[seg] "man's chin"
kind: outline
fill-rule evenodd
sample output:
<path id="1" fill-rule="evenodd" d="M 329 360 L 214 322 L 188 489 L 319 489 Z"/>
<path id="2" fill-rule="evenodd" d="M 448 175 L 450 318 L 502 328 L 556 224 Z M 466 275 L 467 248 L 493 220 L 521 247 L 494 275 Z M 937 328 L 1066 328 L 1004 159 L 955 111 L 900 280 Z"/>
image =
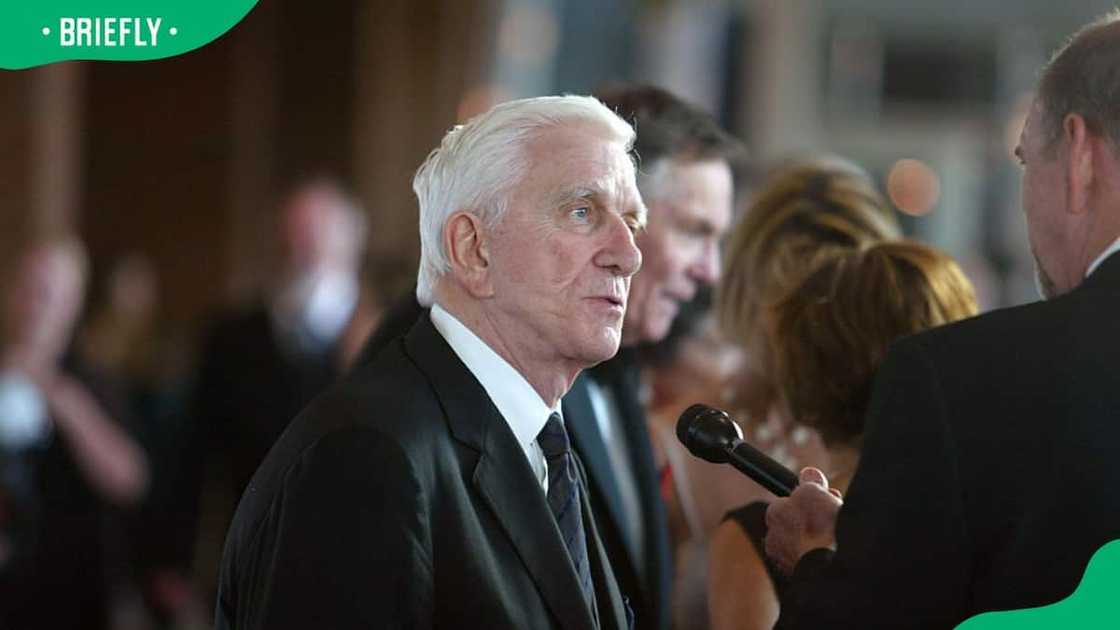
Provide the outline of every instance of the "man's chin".
<path id="1" fill-rule="evenodd" d="M 659 312 L 647 322 L 646 328 L 643 341 L 647 343 L 658 343 L 664 340 L 668 335 L 680 309 L 679 304 L 675 301 L 667 301 Z"/>
<path id="2" fill-rule="evenodd" d="M 610 359 L 616 355 L 621 345 L 622 334 L 619 330 L 611 328 L 601 332 L 598 337 L 588 336 L 579 353 L 585 364 L 589 367 Z"/>

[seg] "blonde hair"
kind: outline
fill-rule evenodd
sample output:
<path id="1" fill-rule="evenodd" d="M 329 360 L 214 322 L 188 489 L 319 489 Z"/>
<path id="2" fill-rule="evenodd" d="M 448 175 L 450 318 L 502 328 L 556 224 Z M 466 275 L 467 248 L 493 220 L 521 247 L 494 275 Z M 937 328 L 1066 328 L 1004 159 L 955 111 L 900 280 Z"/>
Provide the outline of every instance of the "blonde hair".
<path id="1" fill-rule="evenodd" d="M 749 347 L 761 330 L 760 315 L 764 307 L 786 294 L 790 287 L 800 282 L 822 257 L 900 235 L 899 226 L 890 207 L 868 177 L 858 166 L 838 158 L 824 158 L 793 164 L 779 170 L 769 178 L 730 237 L 726 250 L 723 275 L 719 288 L 719 317 L 722 328 L 730 337 Z"/>
<path id="2" fill-rule="evenodd" d="M 933 248 L 913 241 L 882 242 L 834 256 L 823 262 L 771 310 L 773 329 L 770 339 L 774 380 L 795 420 L 819 431 L 826 444 L 851 443 L 861 437 L 873 379 L 891 344 L 899 338 L 977 314 L 977 305 L 973 286 L 951 257 Z"/>

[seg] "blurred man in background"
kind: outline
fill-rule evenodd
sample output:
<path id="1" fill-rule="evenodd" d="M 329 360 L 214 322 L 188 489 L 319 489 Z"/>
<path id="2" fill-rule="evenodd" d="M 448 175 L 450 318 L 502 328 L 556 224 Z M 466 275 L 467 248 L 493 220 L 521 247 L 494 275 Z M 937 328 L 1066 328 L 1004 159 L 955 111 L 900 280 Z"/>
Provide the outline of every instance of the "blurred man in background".
<path id="1" fill-rule="evenodd" d="M 564 400 L 575 447 L 587 466 L 595 517 L 623 591 L 630 599 L 639 630 L 663 630 L 671 624 L 673 565 L 666 514 L 640 392 L 640 370 L 635 351 L 638 344 L 659 342 L 666 337 L 681 305 L 693 299 L 700 287 L 714 283 L 719 278 L 720 240 L 731 223 L 733 203 L 733 167 L 743 155 L 743 147 L 704 112 L 661 89 L 649 86 L 623 86 L 601 91 L 597 97 L 635 127 L 637 135 L 634 148 L 639 164 L 638 187 L 649 210 L 647 229 L 635 239 L 643 257 L 643 265 L 632 281 L 619 355 L 580 377 Z"/>
<path id="2" fill-rule="evenodd" d="M 214 434 L 215 443 L 228 450 L 235 501 L 271 445 L 298 411 L 337 377 L 336 346 L 360 299 L 359 270 L 364 243 L 364 219 L 354 203 L 337 185 L 323 179 L 301 184 L 285 202 L 280 214 L 277 236 L 281 254 L 274 283 L 260 301 L 250 307 L 220 316 L 203 343 L 194 406 L 196 420 Z"/>
<path id="3" fill-rule="evenodd" d="M 216 574 L 216 564 L 232 510 L 260 462 L 294 416 L 342 372 L 339 342 L 358 307 L 360 294 L 359 271 L 365 243 L 365 218 L 353 199 L 332 179 L 313 179 L 296 186 L 278 212 L 276 238 L 279 256 L 271 286 L 253 303 L 218 316 L 204 336 L 199 357 L 195 387 L 189 410 L 195 422 L 193 473 L 187 476 L 195 488 L 188 493 L 201 494 L 200 517 L 183 516 L 200 531 L 183 539 L 191 543 L 179 552 L 183 563 L 191 563 L 196 535 L 200 544 L 198 573 L 207 579 Z"/>

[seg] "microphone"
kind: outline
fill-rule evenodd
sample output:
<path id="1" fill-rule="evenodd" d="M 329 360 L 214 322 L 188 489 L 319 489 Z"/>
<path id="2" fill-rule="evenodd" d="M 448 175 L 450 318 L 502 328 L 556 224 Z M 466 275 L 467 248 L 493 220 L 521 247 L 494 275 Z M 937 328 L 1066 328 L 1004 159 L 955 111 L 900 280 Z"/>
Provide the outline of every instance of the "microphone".
<path id="1" fill-rule="evenodd" d="M 695 456 L 713 463 L 730 463 L 741 472 L 779 497 L 789 496 L 798 484 L 798 477 L 790 470 L 744 441 L 740 427 L 724 411 L 702 404 L 694 404 L 683 412 L 679 418 L 676 431 L 679 441 Z"/>

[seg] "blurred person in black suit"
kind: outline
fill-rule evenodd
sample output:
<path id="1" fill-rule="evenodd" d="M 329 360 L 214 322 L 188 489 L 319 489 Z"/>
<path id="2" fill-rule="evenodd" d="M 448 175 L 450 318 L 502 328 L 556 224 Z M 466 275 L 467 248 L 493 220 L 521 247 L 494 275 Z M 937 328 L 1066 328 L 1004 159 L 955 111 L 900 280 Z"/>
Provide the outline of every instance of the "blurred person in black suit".
<path id="1" fill-rule="evenodd" d="M 1120 14 L 1113 13 L 1081 30 L 1050 62 L 1042 76 L 1016 152 L 1024 167 L 1022 201 L 1044 301 L 997 311 L 910 337 L 896 344 L 886 356 L 873 389 L 859 465 L 843 502 L 831 492 L 820 470 L 803 469 L 800 485 L 791 497 L 774 501 L 767 512 L 767 552 L 779 565 L 792 570 L 791 605 L 784 604 L 778 627 L 948 628 L 980 612 L 1047 605 L 1068 596 L 1078 586 L 1092 553 L 1120 536 L 1120 495 L 1116 494 L 1120 437 L 1114 410 L 1120 406 L 1120 377 L 1117 373 L 1120 299 L 1120 134 Z"/>
<path id="2" fill-rule="evenodd" d="M 109 627 L 109 608 L 125 557 L 114 539 L 122 530 L 121 509 L 135 506 L 144 498 L 149 479 L 147 458 L 118 415 L 121 403 L 96 372 L 67 352 L 82 303 L 88 265 L 83 246 L 73 238 L 55 238 L 31 245 L 5 286 L 2 339 L 0 347 L 0 594 L 0 627 L 21 630 L 66 628 L 97 629 Z"/>
<path id="3" fill-rule="evenodd" d="M 731 223 L 734 192 L 733 173 L 745 151 L 709 114 L 661 89 L 650 86 L 617 86 L 598 93 L 605 104 L 633 125 L 637 134 L 634 151 L 639 162 L 638 187 L 649 211 L 648 228 L 636 238 L 644 259 L 642 267 L 632 280 L 620 353 L 579 378 L 564 400 L 574 443 L 587 467 L 594 512 L 619 582 L 635 611 L 637 629 L 666 630 L 671 624 L 673 565 L 665 507 L 641 395 L 641 371 L 637 354 L 638 345 L 660 343 L 668 334 L 681 306 L 693 299 L 699 289 L 718 280 L 720 268 L 720 241 Z"/>
<path id="4" fill-rule="evenodd" d="M 234 496 L 238 497 L 268 450 L 295 414 L 335 379 L 341 370 L 336 346 L 360 299 L 359 270 L 364 243 L 364 219 L 353 200 L 329 180 L 314 180 L 300 186 L 287 198 L 280 215 L 278 238 L 282 256 L 274 281 L 266 296 L 249 307 L 221 315 L 213 324 L 203 343 L 193 409 L 198 422 L 212 433 L 210 442 L 228 450 L 230 468 L 222 474 L 232 476 Z"/>
<path id="5" fill-rule="evenodd" d="M 341 375 L 345 358 L 340 346 L 348 324 L 358 311 L 361 292 L 359 273 L 365 238 L 365 217 L 355 200 L 330 178 L 317 178 L 298 183 L 286 197 L 278 212 L 274 236 L 279 259 L 263 293 L 247 303 L 219 313 L 207 326 L 200 345 L 196 375 L 188 403 L 192 433 L 184 441 L 190 444 L 184 464 L 181 513 L 170 519 L 187 524 L 171 557 L 176 566 L 160 572 L 170 591 L 183 591 L 179 576 L 197 574 L 203 600 L 209 602 L 226 529 L 236 502 L 269 449 L 294 416 Z"/>
<path id="6" fill-rule="evenodd" d="M 629 153 L 634 130 L 593 98 L 568 96 L 507 102 L 449 132 L 418 172 L 412 184 L 419 200 L 422 255 L 416 297 L 428 312 L 299 415 L 266 458 L 245 493 L 228 536 L 216 613 L 217 628 L 410 627 L 621 629 L 628 627 L 627 612 L 595 526 L 581 467 L 569 447 L 560 401 L 581 369 L 613 356 L 620 342 L 629 280 L 642 261 L 633 236 L 644 227 L 645 215 Z"/>

